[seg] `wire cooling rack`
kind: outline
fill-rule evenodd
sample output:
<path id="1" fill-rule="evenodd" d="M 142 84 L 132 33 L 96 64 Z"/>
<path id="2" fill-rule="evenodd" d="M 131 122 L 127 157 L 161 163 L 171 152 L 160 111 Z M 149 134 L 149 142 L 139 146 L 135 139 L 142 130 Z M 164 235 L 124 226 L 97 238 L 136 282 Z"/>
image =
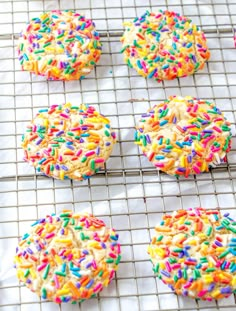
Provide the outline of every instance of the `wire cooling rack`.
<path id="1" fill-rule="evenodd" d="M 236 22 L 236 0 L 231 0 L 94 0 L 53 0 L 43 1 L 39 0 L 17 1 L 0 0 L 0 207 L 0 311 L 105 310 L 131 310 L 183 310 L 187 311 L 236 310 L 235 296 L 216 302 L 203 302 L 175 296 L 169 289 L 153 276 L 152 269 L 146 250 L 155 225 L 160 219 L 163 213 L 194 206 L 202 206 L 209 209 L 218 207 L 235 214 L 236 160 L 236 142 L 234 137 L 232 150 L 228 156 L 228 162 L 200 176 L 177 180 L 164 174 L 159 174 L 139 152 L 138 148 L 133 143 L 134 126 L 140 115 L 155 103 L 163 100 L 170 95 L 179 94 L 183 96 L 190 95 L 213 100 L 224 113 L 232 124 L 233 133 L 235 136 L 236 90 L 236 51 L 233 44 L 234 26 Z M 97 297 L 80 305 L 58 305 L 40 300 L 17 281 L 12 266 L 12 262 L 18 238 L 26 231 L 32 221 L 51 212 L 59 212 L 65 208 L 91 212 L 119 231 L 123 254 L 121 263 L 115 281 Z M 39 108 L 67 101 L 92 104 L 111 119 L 113 126 L 118 132 L 119 140 L 104 172 L 99 173 L 88 181 L 80 182 L 55 180 L 36 175 L 34 170 L 22 161 L 23 155 L 20 146 L 21 136 L 27 123 Z M 119 38 L 122 32 L 122 22 L 140 15 L 147 9 L 167 9 L 173 10 L 191 17 L 206 33 L 211 51 L 211 59 L 204 70 L 190 77 L 158 84 L 154 81 L 143 79 L 125 65 L 119 52 L 120 48 Z M 101 60 L 95 71 L 84 80 L 64 83 L 60 82 L 47 81 L 42 77 L 37 77 L 21 71 L 14 48 L 21 28 L 29 18 L 37 16 L 41 11 L 54 9 L 75 9 L 94 19 L 103 41 L 103 52 Z"/>

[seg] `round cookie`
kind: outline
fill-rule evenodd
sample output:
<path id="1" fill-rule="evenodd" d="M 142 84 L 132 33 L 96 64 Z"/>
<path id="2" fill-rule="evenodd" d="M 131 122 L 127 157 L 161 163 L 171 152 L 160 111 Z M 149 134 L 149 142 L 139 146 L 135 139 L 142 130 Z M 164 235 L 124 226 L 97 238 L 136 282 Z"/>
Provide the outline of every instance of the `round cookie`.
<path id="1" fill-rule="evenodd" d="M 103 288 L 108 286 L 114 276 L 121 258 L 120 251 L 120 245 L 118 242 L 118 234 L 112 229 L 106 227 L 103 221 L 96 218 L 90 215 L 82 214 L 74 214 L 70 211 L 64 211 L 59 216 L 53 215 L 37 221 L 33 224 L 31 230 L 22 237 L 16 250 L 14 261 L 17 272 L 18 279 L 24 283 L 30 290 L 34 292 L 43 299 L 47 299 L 58 303 L 65 302 L 76 303 L 92 297 L 99 293 Z"/>
<path id="2" fill-rule="evenodd" d="M 78 13 L 74 13 L 71 11 L 62 11 L 57 10 L 43 13 L 39 17 L 31 19 L 24 30 L 21 32 L 17 48 L 19 60 L 23 70 L 29 71 L 37 75 L 45 76 L 49 79 L 54 80 L 76 80 L 84 77 L 91 72 L 95 64 L 99 61 L 101 53 L 101 46 L 99 34 L 95 29 L 95 25 L 92 20 L 86 18 Z"/>
<path id="3" fill-rule="evenodd" d="M 153 78 L 158 81 L 167 80 L 171 80 L 175 78 L 187 76 L 193 74 L 204 67 L 205 62 L 210 58 L 210 53 L 207 46 L 205 35 L 196 25 L 192 24 L 191 19 L 180 15 L 174 12 L 164 11 L 161 10 L 157 12 L 147 12 L 139 18 L 135 18 L 132 22 L 125 22 L 125 30 L 121 40 L 123 49 L 121 51 L 124 55 L 124 59 L 130 68 L 133 68 L 143 77 Z"/>
<path id="4" fill-rule="evenodd" d="M 209 301 L 213 299 L 219 299 L 227 297 L 231 294 L 236 292 L 236 221 L 231 218 L 228 213 L 223 216 L 218 210 L 205 210 L 200 207 L 195 209 L 174 211 L 172 215 L 164 215 L 161 224 L 156 226 L 154 235 L 148 249 L 152 262 L 154 266 L 153 270 L 157 276 L 177 294 Z"/>
<path id="5" fill-rule="evenodd" d="M 198 174 L 202 172 L 207 171 L 212 167 L 225 161 L 225 157 L 231 146 L 231 133 L 230 124 L 218 108 L 213 103 L 188 96 L 184 98 L 175 96 L 170 96 L 168 100 L 156 105 L 143 115 L 138 125 L 135 134 L 135 143 L 140 146 L 145 156 L 153 163 L 156 168 L 165 172 L 168 174 L 178 176 L 182 175 L 187 177 L 191 174 Z"/>
<path id="6" fill-rule="evenodd" d="M 86 105 L 73 106 L 69 103 L 62 105 L 54 105 L 47 109 L 41 109 L 37 115 L 27 127 L 26 131 L 22 138 L 22 145 L 25 155 L 24 160 L 35 167 L 36 170 L 43 173 L 48 176 L 63 180 L 68 178 L 78 180 L 86 179 L 100 170 L 112 152 L 113 146 L 116 141 L 116 135 L 110 126 L 110 121 L 102 115 L 97 112 L 94 107 Z"/>

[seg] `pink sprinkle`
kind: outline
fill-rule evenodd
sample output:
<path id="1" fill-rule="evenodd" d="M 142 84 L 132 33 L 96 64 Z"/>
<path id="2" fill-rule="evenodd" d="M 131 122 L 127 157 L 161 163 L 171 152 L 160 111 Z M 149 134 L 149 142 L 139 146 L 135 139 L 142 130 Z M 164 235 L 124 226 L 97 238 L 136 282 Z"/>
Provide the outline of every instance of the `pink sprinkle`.
<path id="1" fill-rule="evenodd" d="M 210 120 L 210 116 L 206 113 L 203 113 L 203 114 L 207 120 Z"/>
<path id="2" fill-rule="evenodd" d="M 190 287 L 192 284 L 191 282 L 187 282 L 183 287 L 186 289 Z"/>
<path id="3" fill-rule="evenodd" d="M 55 286 L 58 290 L 60 287 L 57 275 L 55 274 L 54 273 L 54 278 Z"/>
<path id="4" fill-rule="evenodd" d="M 163 168 L 164 167 L 164 163 L 155 163 L 154 165 L 157 167 Z"/>
<path id="5" fill-rule="evenodd" d="M 64 249 L 65 250 L 61 250 L 58 254 L 59 256 L 63 256 L 66 250 Z"/>
<path id="6" fill-rule="evenodd" d="M 114 258 L 118 257 L 113 253 L 109 253 L 109 256 L 114 259 Z"/>
<path id="7" fill-rule="evenodd" d="M 198 132 L 193 131 L 189 132 L 191 134 L 189 135 L 197 136 L 198 134 Z"/>
<path id="8" fill-rule="evenodd" d="M 47 239 L 49 239 L 55 236 L 55 233 L 51 233 L 49 234 L 48 234 L 44 237 Z"/>
<path id="9" fill-rule="evenodd" d="M 84 154 L 86 155 L 84 156 L 89 157 L 95 154 L 95 151 L 90 151 Z"/>
<path id="10" fill-rule="evenodd" d="M 60 116 L 64 118 L 69 119 L 69 116 L 63 113 L 61 113 Z"/>
<path id="11" fill-rule="evenodd" d="M 120 254 L 121 252 L 120 244 L 117 244 L 117 253 Z"/>
<path id="12" fill-rule="evenodd" d="M 197 105 L 199 104 L 195 104 L 193 108 L 193 111 L 196 112 L 197 111 L 199 106 Z"/>
<path id="13" fill-rule="evenodd" d="M 37 271 L 40 271 L 44 269 L 47 265 L 47 263 L 46 263 L 42 264 L 42 265 L 37 267 Z"/>
<path id="14" fill-rule="evenodd" d="M 221 117 L 214 119 L 214 122 L 223 121 L 223 118 Z"/>
<path id="15" fill-rule="evenodd" d="M 36 132 L 37 130 L 37 129 L 36 125 L 33 125 L 32 128 L 32 132 Z"/>
<path id="16" fill-rule="evenodd" d="M 228 269 L 230 265 L 230 262 L 228 261 L 225 266 L 225 269 Z"/>
<path id="17" fill-rule="evenodd" d="M 72 128 L 71 131 L 76 131 L 81 130 L 81 127 L 74 127 L 76 128 Z"/>
<path id="18" fill-rule="evenodd" d="M 100 283 L 98 284 L 93 288 L 93 292 L 96 292 L 101 290 L 102 288 L 102 284 Z"/>
<path id="19" fill-rule="evenodd" d="M 181 264 L 173 264 L 172 267 L 172 269 L 177 269 L 181 268 Z"/>
<path id="20" fill-rule="evenodd" d="M 170 272 L 172 271 L 170 264 L 167 260 L 166 263 L 165 263 L 167 271 Z"/>
<path id="21" fill-rule="evenodd" d="M 198 295 L 198 297 L 200 297 L 204 296 L 207 292 L 206 288 L 205 290 L 200 291 Z"/>
<path id="22" fill-rule="evenodd" d="M 82 149 L 81 149 L 77 151 L 76 156 L 80 156 L 82 153 Z"/>
<path id="23" fill-rule="evenodd" d="M 193 170 L 198 174 L 202 173 L 201 172 L 199 168 L 195 165 L 194 167 L 193 165 Z"/>
<path id="24" fill-rule="evenodd" d="M 63 160 L 62 154 L 61 156 L 60 154 L 58 158 L 60 162 Z"/>
<path id="25" fill-rule="evenodd" d="M 213 129 L 218 132 L 221 133 L 222 131 L 219 127 L 215 126 L 214 125 Z"/>
<path id="26" fill-rule="evenodd" d="M 67 258 L 70 262 L 71 261 L 73 257 L 73 254 L 72 253 L 68 255 Z"/>
<path id="27" fill-rule="evenodd" d="M 104 163 L 105 161 L 105 159 L 103 158 L 97 158 L 96 160 L 95 158 L 95 163 Z"/>
<path id="28" fill-rule="evenodd" d="M 62 301 L 59 297 L 56 297 L 55 300 L 55 302 L 60 304 Z"/>
<path id="29" fill-rule="evenodd" d="M 154 17 L 157 19 L 161 17 L 163 15 L 159 14 Z"/>
<path id="30" fill-rule="evenodd" d="M 96 269 L 97 269 L 97 265 L 95 260 L 93 260 L 92 263 L 93 268 Z"/>
<path id="31" fill-rule="evenodd" d="M 110 279 L 113 279 L 114 277 L 115 271 L 113 269 L 110 273 Z"/>

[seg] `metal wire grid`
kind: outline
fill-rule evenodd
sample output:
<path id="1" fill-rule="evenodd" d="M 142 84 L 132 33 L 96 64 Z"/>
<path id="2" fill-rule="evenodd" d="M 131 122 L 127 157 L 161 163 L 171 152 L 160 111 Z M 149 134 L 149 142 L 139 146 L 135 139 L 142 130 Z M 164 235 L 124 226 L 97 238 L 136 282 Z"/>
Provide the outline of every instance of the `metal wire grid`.
<path id="1" fill-rule="evenodd" d="M 0 268 L 0 310 L 8 311 L 69 310 L 158 310 L 235 310 L 235 296 L 219 302 L 206 303 L 175 296 L 159 281 L 153 275 L 146 251 L 154 227 L 164 212 L 170 212 L 175 209 L 201 205 L 207 208 L 219 207 L 223 210 L 229 210 L 234 213 L 235 203 L 236 172 L 235 139 L 232 150 L 228 157 L 228 163 L 214 169 L 209 173 L 187 179 L 176 180 L 164 174 L 159 174 L 141 154 L 133 143 L 133 128 L 141 113 L 156 102 L 174 94 L 191 95 L 214 100 L 231 122 L 234 135 L 236 126 L 235 111 L 236 57 L 233 45 L 233 27 L 236 17 L 236 1 L 225 0 L 211 1 L 180 0 L 160 1 L 129 0 L 53 1 L 6 1 L 0 0 L 0 186 L 1 217 L 0 222 L 0 253 L 2 264 Z M 77 211 L 88 211 L 100 217 L 119 231 L 123 252 L 122 261 L 115 281 L 95 299 L 76 306 L 58 306 L 48 302 L 41 302 L 24 287 L 17 283 L 11 263 L 18 237 L 23 234 L 31 222 L 48 213 L 55 212 L 59 213 L 64 208 L 71 208 Z M 66 101 L 91 103 L 110 118 L 119 135 L 119 140 L 104 173 L 102 172 L 85 182 L 59 181 L 39 176 L 22 160 L 20 140 L 26 124 L 40 107 Z M 174 10 L 189 16 L 206 31 L 212 56 L 205 70 L 191 77 L 158 84 L 153 81 L 146 81 L 124 65 L 120 51 L 119 37 L 122 31 L 122 21 L 142 14 L 147 9 L 166 8 Z M 103 56 L 94 73 L 82 81 L 65 83 L 50 81 L 21 72 L 14 48 L 19 30 L 26 20 L 44 10 L 56 9 L 76 9 L 93 18 L 102 35 L 103 47 Z"/>

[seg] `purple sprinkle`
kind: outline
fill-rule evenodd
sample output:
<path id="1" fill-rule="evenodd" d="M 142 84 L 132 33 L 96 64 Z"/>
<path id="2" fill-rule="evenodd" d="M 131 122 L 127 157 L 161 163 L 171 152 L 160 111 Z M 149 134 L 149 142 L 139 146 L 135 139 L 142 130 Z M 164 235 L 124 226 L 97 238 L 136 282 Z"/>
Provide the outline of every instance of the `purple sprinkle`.
<path id="1" fill-rule="evenodd" d="M 187 290 L 183 290 L 182 294 L 184 295 L 182 296 L 188 296 L 188 291 Z"/>
<path id="2" fill-rule="evenodd" d="M 207 291 L 208 289 L 208 292 L 214 291 L 213 290 L 215 286 L 215 284 L 213 283 L 211 283 L 208 288 Z"/>
<path id="3" fill-rule="evenodd" d="M 151 139 L 149 135 L 147 133 L 146 136 L 146 140 L 148 144 L 151 144 Z"/>
<path id="4" fill-rule="evenodd" d="M 33 254 L 34 254 L 32 250 L 29 248 L 27 248 L 27 252 L 32 255 Z"/>
<path id="5" fill-rule="evenodd" d="M 169 278 L 171 276 L 170 273 L 169 274 L 166 270 L 162 270 L 160 271 L 161 273 L 162 274 L 167 277 Z"/>
<path id="6" fill-rule="evenodd" d="M 31 280 L 29 279 L 27 279 L 26 282 L 27 284 L 31 284 Z"/>
<path id="7" fill-rule="evenodd" d="M 222 288 L 221 291 L 220 289 L 221 293 L 226 294 L 230 294 L 232 292 L 231 287 L 224 287 L 226 288 Z"/>
<path id="8" fill-rule="evenodd" d="M 63 300 L 63 302 L 68 302 L 72 299 L 71 298 L 69 295 L 68 297 L 64 297 Z"/>
<path id="9" fill-rule="evenodd" d="M 69 170 L 67 166 L 63 165 L 61 165 L 61 169 L 65 171 L 68 171 Z"/>
<path id="10" fill-rule="evenodd" d="M 82 138 L 80 138 L 80 143 L 84 143 L 84 139 Z"/>
<path id="11" fill-rule="evenodd" d="M 107 143 L 104 145 L 109 146 L 112 144 L 110 142 L 105 142 Z"/>
<path id="12" fill-rule="evenodd" d="M 55 168 L 56 170 L 60 170 L 60 166 L 57 164 L 56 163 Z"/>
<path id="13" fill-rule="evenodd" d="M 223 243 L 218 242 L 220 241 L 215 240 L 215 245 L 219 246 L 220 247 L 224 246 L 221 244 Z"/>
<path id="14" fill-rule="evenodd" d="M 85 257 L 81 257 L 83 258 L 80 258 L 78 262 L 80 263 L 85 260 Z"/>
<path id="15" fill-rule="evenodd" d="M 82 253 L 86 255 L 90 254 L 89 253 L 87 250 L 83 250 Z"/>
<path id="16" fill-rule="evenodd" d="M 176 124 L 177 120 L 177 118 L 175 116 L 173 119 L 173 124 Z"/>
<path id="17" fill-rule="evenodd" d="M 72 146 L 68 144 L 66 144 L 66 147 L 71 150 L 72 150 L 76 149 Z"/>
<path id="18" fill-rule="evenodd" d="M 197 61 L 195 55 L 192 55 L 192 59 L 195 64 Z"/>
<path id="19" fill-rule="evenodd" d="M 177 275 L 179 279 L 182 278 L 182 271 L 179 269 L 177 273 Z"/>
<path id="20" fill-rule="evenodd" d="M 211 133 L 209 134 L 213 133 L 213 130 L 203 130 L 203 133 Z"/>
<path id="21" fill-rule="evenodd" d="M 42 140 L 41 138 L 37 140 L 36 145 L 38 145 L 42 142 L 43 138 Z"/>
<path id="22" fill-rule="evenodd" d="M 92 266 L 92 262 L 90 262 L 84 267 L 87 269 L 91 267 Z"/>
<path id="23" fill-rule="evenodd" d="M 76 286 L 78 289 L 81 287 L 81 284 L 78 282 L 77 281 Z"/>
<path id="24" fill-rule="evenodd" d="M 103 249 L 106 249 L 106 244 L 103 242 L 100 243 Z"/>
<path id="25" fill-rule="evenodd" d="M 97 147 L 96 150 L 96 155 L 99 155 L 100 153 L 100 147 Z"/>
<path id="26" fill-rule="evenodd" d="M 180 172 L 185 172 L 187 170 L 184 168 L 180 167 L 179 166 L 177 170 Z"/>
<path id="27" fill-rule="evenodd" d="M 59 136 L 65 133 L 63 132 L 65 131 L 61 131 L 57 132 L 56 136 L 58 137 Z"/>
<path id="28" fill-rule="evenodd" d="M 188 155 L 187 158 L 188 163 L 191 163 L 192 161 L 192 156 L 190 155 Z"/>
<path id="29" fill-rule="evenodd" d="M 183 258 L 185 255 L 183 251 L 181 252 L 180 252 L 178 256 L 179 258 Z"/>
<path id="30" fill-rule="evenodd" d="M 62 228 L 60 232 L 61 235 L 64 235 L 64 229 Z"/>

